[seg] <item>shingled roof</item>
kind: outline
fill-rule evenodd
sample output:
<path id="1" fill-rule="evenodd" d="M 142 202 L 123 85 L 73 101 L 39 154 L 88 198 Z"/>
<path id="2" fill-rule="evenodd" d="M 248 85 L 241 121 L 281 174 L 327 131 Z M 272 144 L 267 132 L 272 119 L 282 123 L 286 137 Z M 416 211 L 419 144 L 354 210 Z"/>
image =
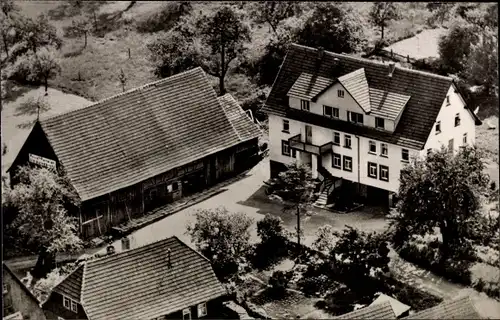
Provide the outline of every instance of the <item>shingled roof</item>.
<path id="1" fill-rule="evenodd" d="M 353 311 L 352 312 L 335 317 L 332 319 L 365 319 L 369 320 L 374 319 L 374 320 L 381 319 L 396 319 L 396 317 L 389 301 L 388 301 L 372 305 Z"/>
<path id="2" fill-rule="evenodd" d="M 370 98 L 368 82 L 367 81 L 364 68 L 361 68 L 357 70 L 344 75 L 338 78 L 339 81 L 351 95 L 354 99 L 360 106 L 364 112 L 369 113 L 371 110 Z"/>
<path id="3" fill-rule="evenodd" d="M 180 166 L 228 148 L 244 141 L 245 137 L 250 137 L 254 133 L 239 134 L 228 118 L 205 74 L 200 67 L 190 70 L 103 100 L 87 107 L 41 121 L 40 124 L 56 154 L 82 200 L 86 200 L 127 187 Z"/>
<path id="4" fill-rule="evenodd" d="M 216 277 L 208 260 L 185 244 L 176 237 L 172 237 L 141 247 L 85 262 L 75 271 L 54 288 L 55 292 L 65 294 L 76 299 L 74 283 L 79 283 L 79 300 L 90 320 L 105 319 L 151 319 L 178 311 L 188 307 L 224 296 L 226 291 Z M 171 266 L 169 269 L 166 255 L 169 248 Z"/>
<path id="5" fill-rule="evenodd" d="M 297 120 L 303 120 L 303 113 L 297 114 L 289 108 L 287 93 L 301 75 L 305 73 L 317 78 L 335 79 L 363 68 L 369 88 L 410 97 L 394 133 L 387 135 L 377 135 L 376 130 L 367 130 L 363 129 L 358 133 L 360 127 L 353 124 L 348 124 L 350 132 L 371 138 L 378 138 L 386 142 L 417 149 L 423 149 L 449 89 L 453 82 L 452 78 L 419 71 L 396 67 L 391 77 L 388 76 L 389 66 L 375 61 L 325 51 L 318 67 L 318 49 L 292 44 L 289 49 L 264 107 L 264 112 Z M 336 127 L 331 119 L 327 127 Z"/>
<path id="6" fill-rule="evenodd" d="M 225 94 L 224 96 L 218 97 L 218 99 L 225 112 L 227 117 L 235 129 L 241 141 L 246 141 L 257 137 L 262 134 L 258 127 L 249 117 L 243 110 L 239 105 L 237 101 L 229 94 Z"/>
<path id="7" fill-rule="evenodd" d="M 401 319 L 470 319 L 483 319 L 478 313 L 470 298 L 471 297 L 466 296 L 461 298 L 453 300 L 445 301 L 440 304 L 436 306 L 413 314 Z"/>

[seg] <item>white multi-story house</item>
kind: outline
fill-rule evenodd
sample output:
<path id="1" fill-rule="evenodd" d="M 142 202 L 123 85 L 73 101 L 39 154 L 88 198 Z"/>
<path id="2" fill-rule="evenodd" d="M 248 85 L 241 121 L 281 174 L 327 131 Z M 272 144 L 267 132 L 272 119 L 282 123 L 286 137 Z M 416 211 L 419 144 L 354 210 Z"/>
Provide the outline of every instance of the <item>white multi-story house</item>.
<path id="1" fill-rule="evenodd" d="M 383 198 L 385 203 L 391 204 L 393 195 L 398 192 L 400 171 L 414 157 L 425 156 L 429 150 L 444 146 L 456 152 L 461 145 L 474 144 L 475 126 L 481 123 L 477 117 L 466 105 L 451 78 L 409 69 L 365 59 L 325 51 L 294 44 L 290 48 L 278 74 L 264 108 L 269 117 L 270 163 L 272 178 L 285 169 L 284 165 L 294 161 L 311 165 L 313 176 L 322 180 L 331 179 L 354 184 L 363 196 Z"/>

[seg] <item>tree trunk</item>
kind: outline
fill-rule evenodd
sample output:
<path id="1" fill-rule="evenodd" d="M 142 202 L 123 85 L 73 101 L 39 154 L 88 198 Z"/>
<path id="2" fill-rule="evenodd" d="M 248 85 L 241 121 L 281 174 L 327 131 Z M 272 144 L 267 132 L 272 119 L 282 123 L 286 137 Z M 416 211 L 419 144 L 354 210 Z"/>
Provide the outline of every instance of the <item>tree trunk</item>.
<path id="1" fill-rule="evenodd" d="M 84 44 L 84 48 L 88 47 L 87 46 L 87 32 L 84 32 L 84 37 L 85 41 Z"/>
<path id="2" fill-rule="evenodd" d="M 224 79 L 225 75 L 225 50 L 224 45 L 221 45 L 221 71 L 219 79 L 219 82 L 220 96 L 224 95 L 225 93 Z"/>
<path id="3" fill-rule="evenodd" d="M 7 40 L 5 36 L 2 36 L 4 45 L 5 53 L 6 51 L 7 58 L 9 58 L 8 45 Z"/>
<path id="4" fill-rule="evenodd" d="M 381 40 L 385 39 L 384 38 L 384 25 L 382 25 L 381 28 Z"/>
<path id="5" fill-rule="evenodd" d="M 451 252 L 451 242 L 453 238 L 453 234 L 445 220 L 444 222 L 440 224 L 440 231 L 442 236 L 441 257 L 440 262 L 441 264 L 445 262 L 450 256 Z"/>
<path id="6" fill-rule="evenodd" d="M 49 253 L 46 248 L 42 248 L 39 253 L 39 254 L 36 265 L 35 266 L 32 273 L 34 277 L 40 279 L 45 277 L 55 266 L 55 259 L 56 257 L 54 253 Z"/>
<path id="7" fill-rule="evenodd" d="M 300 243 L 300 207 L 298 204 L 297 209 L 297 234 L 298 252 L 300 256 L 300 248 L 301 250 Z"/>
<path id="8" fill-rule="evenodd" d="M 45 89 L 45 95 L 47 95 L 48 85 L 48 77 L 45 77 L 44 81 Z"/>

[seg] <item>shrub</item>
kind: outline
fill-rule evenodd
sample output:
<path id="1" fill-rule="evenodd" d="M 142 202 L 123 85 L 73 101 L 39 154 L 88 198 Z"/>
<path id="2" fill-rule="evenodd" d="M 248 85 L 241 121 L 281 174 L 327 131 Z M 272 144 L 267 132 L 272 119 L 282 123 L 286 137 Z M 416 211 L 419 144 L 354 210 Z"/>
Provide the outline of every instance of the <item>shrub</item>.
<path id="1" fill-rule="evenodd" d="M 325 297 L 326 308 L 335 315 L 339 315 L 347 313 L 353 311 L 354 305 L 366 300 L 361 297 L 349 287 L 341 284 Z"/>
<path id="2" fill-rule="evenodd" d="M 330 287 L 330 281 L 326 275 L 316 275 L 318 276 L 303 277 L 298 281 L 297 285 L 304 294 L 308 296 L 320 296 L 326 292 Z"/>
<path id="3" fill-rule="evenodd" d="M 379 279 L 379 289 L 387 294 L 394 296 L 398 300 L 410 306 L 417 311 L 427 309 L 433 307 L 442 302 L 442 299 L 438 297 L 417 288 L 405 283 L 391 277 L 384 276 Z"/>
<path id="4" fill-rule="evenodd" d="M 176 24 L 180 17 L 190 12 L 192 8 L 191 4 L 188 2 L 183 2 L 173 1 L 165 3 L 161 9 L 157 12 L 150 16 L 144 19 L 137 22 L 136 25 L 137 31 L 143 33 L 153 33 L 164 30 L 169 30 Z"/>
<path id="5" fill-rule="evenodd" d="M 276 298 L 280 298 L 284 297 L 285 294 L 293 275 L 293 271 L 274 271 L 269 280 L 269 285 L 272 287 L 268 290 L 272 297 Z"/>

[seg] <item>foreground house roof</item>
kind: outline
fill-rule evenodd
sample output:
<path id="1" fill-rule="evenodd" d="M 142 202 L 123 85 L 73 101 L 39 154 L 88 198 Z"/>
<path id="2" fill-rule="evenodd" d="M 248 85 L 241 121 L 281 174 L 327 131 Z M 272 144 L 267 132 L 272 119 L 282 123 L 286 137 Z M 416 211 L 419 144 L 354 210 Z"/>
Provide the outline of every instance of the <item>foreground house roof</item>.
<path id="1" fill-rule="evenodd" d="M 436 306 L 413 314 L 401 319 L 470 319 L 483 319 L 478 313 L 470 298 L 467 296 L 461 298 L 453 300 L 446 301 L 441 303 Z"/>
<path id="2" fill-rule="evenodd" d="M 409 310 L 410 310 L 410 306 L 404 304 L 396 299 L 395 299 L 390 296 L 384 294 L 380 294 L 370 305 L 370 306 L 387 302 L 389 302 L 391 306 L 396 317 L 398 317 Z"/>
<path id="3" fill-rule="evenodd" d="M 176 237 L 171 237 L 166 239 L 138 248 L 87 261 L 55 287 L 53 291 L 71 297 L 81 303 L 89 319 L 93 320 L 102 319 L 151 319 L 178 311 L 188 307 L 226 295 L 226 291 L 216 277 L 208 260 L 185 244 Z M 168 252 L 170 248 L 170 267 L 168 267 Z"/>
<path id="4" fill-rule="evenodd" d="M 3 270 L 7 271 L 13 279 L 26 294 L 35 304 L 39 305 L 41 303 L 40 302 L 36 296 L 26 287 L 23 283 L 14 273 L 7 265 L 5 262 L 2 262 L 2 266 Z"/>
<path id="5" fill-rule="evenodd" d="M 127 187 L 177 167 L 202 158 L 258 136 L 258 130 L 248 129 L 253 123 L 244 123 L 246 119 L 236 119 L 237 125 L 232 124 L 202 69 L 198 67 L 103 100 L 92 105 L 81 109 L 40 121 L 41 126 L 64 169 L 82 200 L 86 200 Z M 238 107 L 235 101 L 230 106 L 232 113 Z M 241 135 L 238 128 L 244 131 Z M 223 101 L 232 99 L 226 97 Z"/>
<path id="6" fill-rule="evenodd" d="M 389 301 L 379 303 L 365 307 L 333 318 L 334 319 L 365 319 L 369 320 L 373 319 L 377 320 L 378 319 L 396 319 L 396 317 Z"/>
<path id="7" fill-rule="evenodd" d="M 389 75 L 389 66 L 385 64 L 371 60 L 340 54 L 325 51 L 320 60 L 318 60 L 318 49 L 292 44 L 289 49 L 264 107 L 264 111 L 268 113 L 335 129 L 376 139 L 390 143 L 417 149 L 423 149 L 449 89 L 453 83 L 452 78 L 400 67 L 396 66 L 390 78 Z M 370 112 L 381 115 L 386 114 L 390 118 L 396 118 L 398 113 L 402 111 L 398 125 L 393 133 L 380 133 L 375 129 L 355 125 L 339 120 L 329 119 L 325 121 L 324 117 L 299 110 L 292 110 L 288 105 L 288 95 L 295 93 L 304 93 L 304 87 L 313 86 L 310 95 L 324 89 L 337 80 L 351 88 L 345 89 L 354 91 L 353 96 L 363 109 L 370 107 Z M 471 110 L 472 116 L 479 122 Z M 311 84 L 314 80 L 319 84 Z"/>

